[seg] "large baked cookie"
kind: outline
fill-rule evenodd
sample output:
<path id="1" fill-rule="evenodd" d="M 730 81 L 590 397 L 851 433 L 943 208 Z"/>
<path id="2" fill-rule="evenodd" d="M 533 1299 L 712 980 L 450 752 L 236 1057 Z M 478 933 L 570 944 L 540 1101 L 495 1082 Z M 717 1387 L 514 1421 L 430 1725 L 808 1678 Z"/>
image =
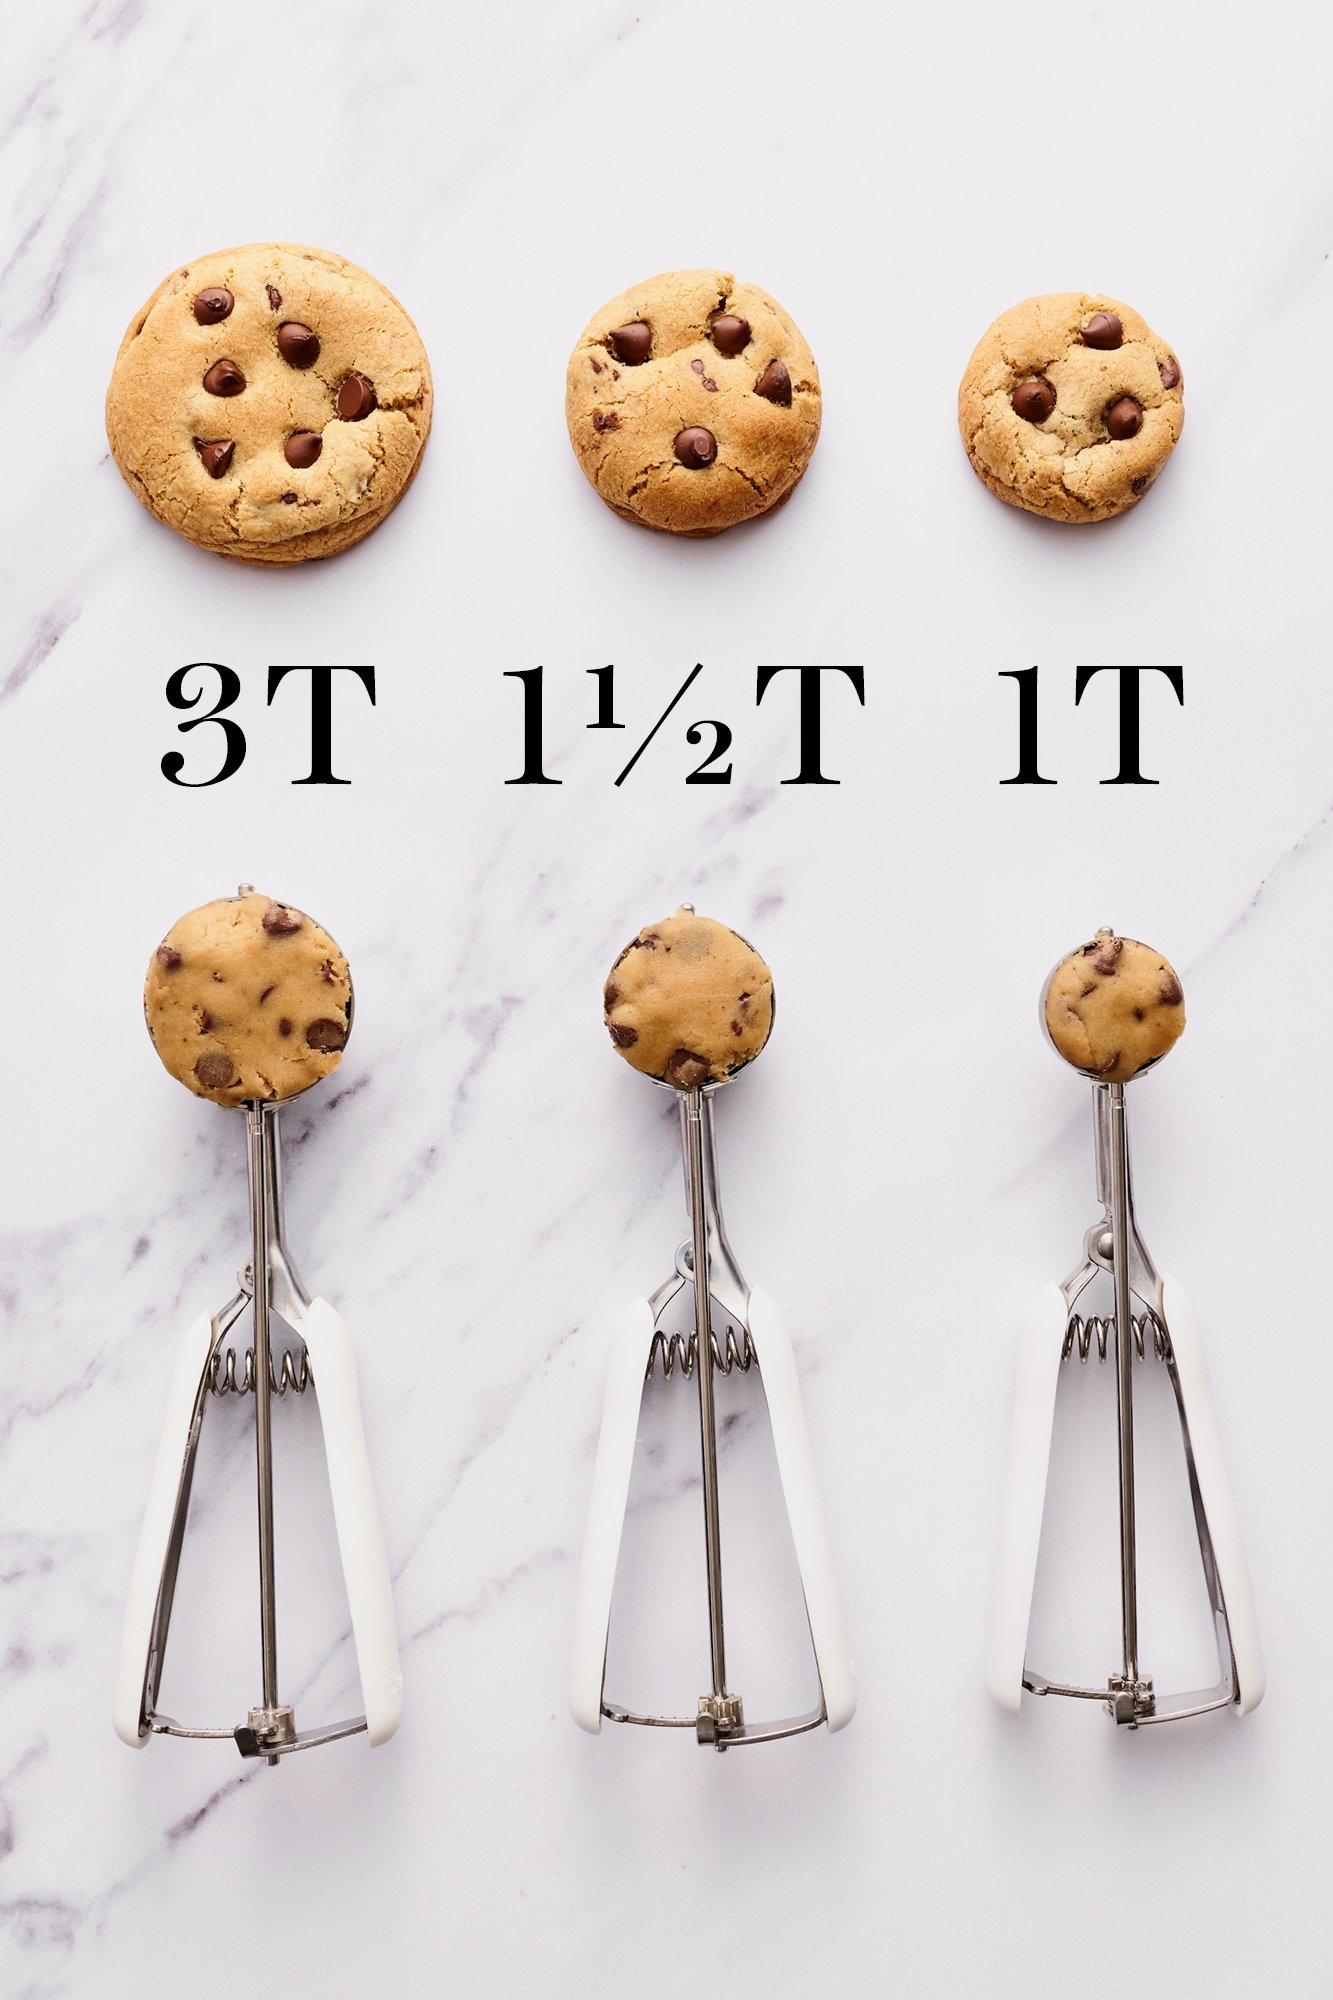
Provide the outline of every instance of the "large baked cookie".
<path id="1" fill-rule="evenodd" d="M 347 961 L 330 935 L 303 912 L 250 890 L 230 899 L 218 899 L 186 914 L 170 929 L 150 961 L 145 982 L 145 1014 L 151 1037 L 165 1068 L 195 1094 L 224 1105 L 290 1098 L 337 1067 L 350 1027 L 351 985 Z"/>
<path id="2" fill-rule="evenodd" d="M 976 347 L 959 388 L 959 426 L 973 469 L 992 492 L 1012 505 L 1067 523 L 1109 519 L 1135 504 L 1157 478 L 1183 428 L 1182 373 L 1174 353 L 1129 306 L 1104 296 L 1072 292 L 1028 299 L 997 318 Z"/>
<path id="3" fill-rule="evenodd" d="M 682 1090 L 725 1081 L 762 1051 L 772 1027 L 774 982 L 766 964 L 745 940 L 721 923 L 683 908 L 671 917 L 645 927 L 617 958 L 604 988 L 604 1015 L 612 1042 L 634 1068 Z"/>
<path id="4" fill-rule="evenodd" d="M 366 535 L 389 514 L 416 474 L 431 422 L 433 385 L 421 337 L 399 302 L 371 275 L 332 252 L 271 242 L 220 251 L 179 269 L 164 281 L 132 320 L 117 356 L 106 401 L 107 432 L 114 458 L 128 484 L 157 518 L 199 546 L 252 563 L 285 564 L 338 552 Z"/>
<path id="5" fill-rule="evenodd" d="M 626 519 L 680 535 L 708 536 L 771 511 L 790 497 L 810 461 L 820 429 L 821 399 L 817 368 L 805 340 L 781 307 L 754 285 L 737 285 L 730 273 L 706 269 L 661 274 L 619 295 L 592 317 L 567 364 L 566 414 L 570 438 L 580 465 L 606 504 Z"/>
<path id="6" fill-rule="evenodd" d="M 1049 978 L 1044 1001 L 1045 1024 L 1056 1049 L 1072 1066 L 1105 1083 L 1126 1083 L 1169 1051 L 1186 1027 L 1181 982 L 1168 961 L 1144 943 L 1103 930 L 1064 959 Z"/>

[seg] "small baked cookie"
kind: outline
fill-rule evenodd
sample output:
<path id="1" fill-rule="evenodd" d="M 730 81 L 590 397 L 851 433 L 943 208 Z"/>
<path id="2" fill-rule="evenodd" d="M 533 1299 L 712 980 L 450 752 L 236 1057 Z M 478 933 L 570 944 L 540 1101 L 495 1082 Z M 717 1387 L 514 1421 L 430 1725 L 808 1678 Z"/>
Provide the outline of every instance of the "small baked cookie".
<path id="1" fill-rule="evenodd" d="M 592 318 L 569 359 L 565 410 L 570 438 L 581 468 L 608 506 L 623 518 L 676 534 L 703 538 L 771 511 L 789 498 L 809 464 L 820 430 L 821 400 L 817 368 L 805 340 L 781 307 L 754 285 L 737 285 L 731 273 L 707 269 L 661 274 L 616 297 Z"/>
<path id="2" fill-rule="evenodd" d="M 105 401 L 111 451 L 126 481 L 156 517 L 198 546 L 251 563 L 286 564 L 339 552 L 369 533 L 387 516 L 414 478 L 431 425 L 432 384 L 421 337 L 399 302 L 371 275 L 332 252 L 273 242 L 220 251 L 171 273 L 134 317 L 121 344 Z"/>
<path id="3" fill-rule="evenodd" d="M 1052 1042 L 1064 1059 L 1082 1072 L 1106 1083 L 1126 1083 L 1169 1051 L 1186 1027 L 1181 982 L 1170 964 L 1149 946 L 1105 929 L 1064 959 L 1049 978 L 1044 999 L 1044 1017 Z"/>
<path id="4" fill-rule="evenodd" d="M 673 916 L 644 928 L 614 963 L 604 990 L 605 1021 L 613 1043 L 633 1067 L 681 1090 L 724 1081 L 753 1059 L 763 1049 L 771 1030 L 773 1010 L 772 973 L 745 939 L 722 924 L 683 907 Z"/>
<path id="5" fill-rule="evenodd" d="M 290 1098 L 337 1067 L 351 1024 L 351 985 L 347 961 L 330 935 L 301 911 L 248 889 L 235 898 L 214 900 L 186 914 L 171 928 L 150 961 L 145 983 L 145 1016 L 156 1049 L 167 1070 L 196 1094 L 221 1105 Z"/>
<path id="6" fill-rule="evenodd" d="M 975 349 L 959 389 L 959 426 L 973 468 L 991 492 L 1010 504 L 1063 522 L 1108 520 L 1135 504 L 1153 483 L 1180 437 L 1183 424 L 1182 373 L 1174 353 L 1129 306 L 1101 295 L 1074 292 L 1036 297 L 1017 304 L 993 323 Z"/>

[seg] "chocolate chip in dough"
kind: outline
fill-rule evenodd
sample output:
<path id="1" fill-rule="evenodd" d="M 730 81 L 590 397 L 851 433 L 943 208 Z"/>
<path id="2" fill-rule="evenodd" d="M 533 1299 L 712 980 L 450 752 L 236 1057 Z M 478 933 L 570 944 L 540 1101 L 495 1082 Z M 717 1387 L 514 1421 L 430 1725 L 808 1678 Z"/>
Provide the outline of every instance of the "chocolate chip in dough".
<path id="1" fill-rule="evenodd" d="M 164 943 L 157 948 L 156 957 L 157 961 L 164 971 L 170 972 L 178 969 L 182 962 L 182 955 L 176 948 Z"/>
<path id="2" fill-rule="evenodd" d="M 311 1022 L 306 1031 L 306 1042 L 311 1049 L 321 1052 L 339 1050 L 344 1046 L 347 1036 L 347 1022 L 321 1018 Z"/>
<path id="3" fill-rule="evenodd" d="M 1181 373 L 1179 365 L 1174 356 L 1168 355 L 1165 361 L 1158 363 L 1159 374 L 1164 390 L 1170 390 L 1178 386 L 1181 380 Z"/>
<path id="4" fill-rule="evenodd" d="M 608 1031 L 613 1041 L 618 1048 L 625 1049 L 637 1044 L 638 1038 L 637 1030 L 631 1026 L 623 1024 L 608 1023 Z"/>
<path id="5" fill-rule="evenodd" d="M 194 1073 L 202 1087 L 209 1090 L 226 1088 L 234 1082 L 236 1077 L 235 1065 L 229 1055 L 213 1052 L 201 1056 L 194 1065 Z"/>
<path id="6" fill-rule="evenodd" d="M 282 301 L 281 294 L 275 286 L 270 283 L 265 287 L 270 309 L 275 311 L 281 308 Z"/>
<path id="7" fill-rule="evenodd" d="M 702 1056 L 680 1047 L 672 1055 L 666 1065 L 665 1080 L 678 1089 L 695 1089 L 709 1077 L 709 1063 Z"/>
<path id="8" fill-rule="evenodd" d="M 303 927 L 304 918 L 301 912 L 272 901 L 267 908 L 262 919 L 262 928 L 271 937 L 282 937 L 294 934 Z"/>
<path id="9" fill-rule="evenodd" d="M 1183 991 L 1177 977 L 1171 972 L 1164 980 L 1159 996 L 1159 1004 L 1167 1006 L 1173 1006 L 1181 1004 L 1183 1000 Z"/>
<path id="10" fill-rule="evenodd" d="M 230 315 L 234 307 L 234 296 L 224 286 L 204 289 L 196 295 L 193 302 L 194 317 L 200 325 L 218 324 Z"/>

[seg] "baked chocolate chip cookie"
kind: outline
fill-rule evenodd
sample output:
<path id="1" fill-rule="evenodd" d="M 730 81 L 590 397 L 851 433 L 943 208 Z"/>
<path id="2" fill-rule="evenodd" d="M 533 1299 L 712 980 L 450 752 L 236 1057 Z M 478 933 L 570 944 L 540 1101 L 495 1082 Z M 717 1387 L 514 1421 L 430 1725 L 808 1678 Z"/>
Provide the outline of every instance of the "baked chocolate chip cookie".
<path id="1" fill-rule="evenodd" d="M 988 329 L 971 357 L 959 390 L 959 426 L 973 469 L 992 492 L 1010 504 L 1062 522 L 1090 522 L 1112 518 L 1135 504 L 1154 482 L 1178 440 L 1183 426 L 1183 377 L 1175 354 L 1130 307 L 1104 296 L 1075 292 L 1034 297 L 1008 310 Z"/>
<path id="2" fill-rule="evenodd" d="M 280 565 L 339 552 L 372 531 L 400 500 L 418 469 L 431 424 L 433 385 L 420 335 L 399 302 L 370 274 L 329 251 L 271 242 L 220 251 L 179 269 L 164 281 L 130 323 L 114 365 L 106 402 L 107 432 L 114 458 L 128 484 L 157 518 L 200 547 L 252 563 Z"/>
<path id="3" fill-rule="evenodd" d="M 1049 979 L 1044 998 L 1044 1020 L 1055 1048 L 1071 1065 L 1101 1082 L 1126 1083 L 1168 1052 L 1185 1028 L 1182 984 L 1171 965 L 1149 946 L 1104 929 L 1061 961 Z"/>
<path id="4" fill-rule="evenodd" d="M 805 471 L 820 433 L 821 399 L 817 368 L 804 338 L 780 306 L 754 285 L 737 285 L 731 274 L 708 269 L 665 273 L 619 295 L 592 318 L 571 355 L 567 373 L 566 413 L 570 439 L 582 469 L 606 504 L 625 519 L 675 534 L 702 538 L 770 512 L 789 498 Z"/>
<path id="5" fill-rule="evenodd" d="M 724 1081 L 757 1056 L 770 1036 L 773 1012 L 773 980 L 767 965 L 744 939 L 721 923 L 683 907 L 673 916 L 644 928 L 614 962 L 604 990 L 605 1021 L 613 1043 L 633 1067 L 681 1090 Z"/>
<path id="6" fill-rule="evenodd" d="M 337 1067 L 349 1032 L 352 997 L 348 963 L 331 936 L 303 912 L 248 889 L 234 898 L 218 899 L 186 914 L 171 928 L 150 961 L 145 982 L 145 1016 L 155 1047 L 167 1070 L 196 1094 L 221 1105 L 290 1098 Z"/>

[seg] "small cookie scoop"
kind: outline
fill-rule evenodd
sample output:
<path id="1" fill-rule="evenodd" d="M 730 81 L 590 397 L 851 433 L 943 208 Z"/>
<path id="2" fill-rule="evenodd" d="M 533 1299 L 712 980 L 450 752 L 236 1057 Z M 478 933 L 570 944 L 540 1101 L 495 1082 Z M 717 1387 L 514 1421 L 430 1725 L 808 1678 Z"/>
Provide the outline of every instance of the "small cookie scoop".
<path id="1" fill-rule="evenodd" d="M 645 927 L 614 962 L 604 990 L 605 1022 L 614 1045 L 632 1067 L 681 1091 L 724 1082 L 751 1061 L 764 1048 L 773 1024 L 773 981 L 767 965 L 742 937 L 716 920 L 696 915 L 690 906 L 681 906 L 675 915 Z"/>
<path id="2" fill-rule="evenodd" d="M 347 961 L 330 935 L 304 913 L 246 887 L 234 898 L 217 899 L 189 912 L 172 927 L 150 960 L 144 988 L 145 1017 L 155 1048 L 166 1069 L 195 1094 L 227 1107 L 260 1100 L 279 1101 L 295 1096 L 337 1067 L 352 1024 L 352 989 Z"/>
<path id="3" fill-rule="evenodd" d="M 1103 929 L 1061 961 L 1047 980 L 1042 1002 L 1044 1025 L 1057 1052 L 1076 1069 L 1100 1082 L 1125 1084 L 1167 1054 L 1186 1027 L 1182 985 L 1170 963 L 1148 945 Z"/>

